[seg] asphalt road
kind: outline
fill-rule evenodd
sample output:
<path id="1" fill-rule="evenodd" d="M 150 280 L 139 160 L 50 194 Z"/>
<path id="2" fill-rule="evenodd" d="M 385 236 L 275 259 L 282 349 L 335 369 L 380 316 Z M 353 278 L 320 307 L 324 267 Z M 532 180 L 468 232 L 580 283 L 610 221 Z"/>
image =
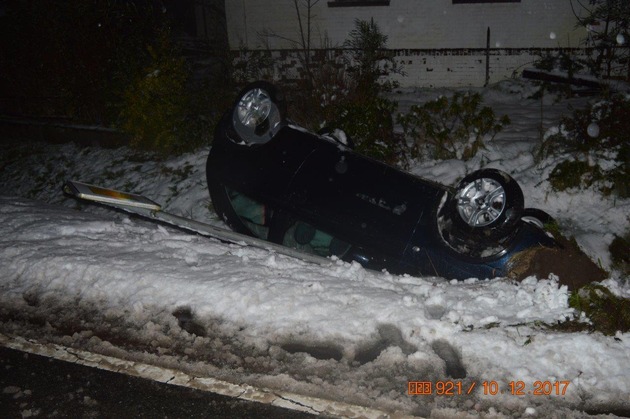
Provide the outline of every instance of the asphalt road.
<path id="1" fill-rule="evenodd" d="M 237 399 L 193 389 L 166 384 L 71 363 L 0 347 L 0 415 L 4 418 L 55 417 L 96 418 L 248 418 L 310 418 L 314 416 L 269 405 Z"/>

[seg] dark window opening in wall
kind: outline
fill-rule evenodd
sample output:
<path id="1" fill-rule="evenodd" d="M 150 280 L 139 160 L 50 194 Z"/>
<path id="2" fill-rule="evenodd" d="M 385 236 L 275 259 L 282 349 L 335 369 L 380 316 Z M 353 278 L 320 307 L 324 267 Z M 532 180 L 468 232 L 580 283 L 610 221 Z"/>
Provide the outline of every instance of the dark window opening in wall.
<path id="1" fill-rule="evenodd" d="M 520 0 L 452 0 L 452 4 L 468 4 L 487 3 L 519 3 L 522 1 Z"/>
<path id="2" fill-rule="evenodd" d="M 333 0 L 328 2 L 328 7 L 356 7 L 377 6 L 389 6 L 391 0 Z"/>

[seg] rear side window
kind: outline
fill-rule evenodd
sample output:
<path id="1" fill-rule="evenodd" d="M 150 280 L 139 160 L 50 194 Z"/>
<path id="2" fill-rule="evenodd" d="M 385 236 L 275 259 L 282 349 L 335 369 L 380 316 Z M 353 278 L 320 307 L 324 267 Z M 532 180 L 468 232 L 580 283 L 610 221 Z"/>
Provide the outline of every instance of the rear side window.
<path id="1" fill-rule="evenodd" d="M 317 229 L 309 224 L 301 221 L 297 221 L 290 226 L 286 231 L 284 235 L 282 244 L 305 252 L 312 253 L 325 257 L 332 256 L 343 257 L 350 247 L 350 245 L 338 239 L 327 233 Z"/>
<path id="2" fill-rule="evenodd" d="M 292 221 L 291 216 L 283 215 L 289 219 L 281 220 L 272 220 L 274 213 L 270 207 L 230 188 L 226 188 L 231 207 L 244 225 L 257 237 L 266 240 L 270 240 L 271 228 L 274 228 L 272 241 L 281 241 L 282 245 L 308 253 L 315 254 L 323 257 L 334 256 L 341 258 L 347 253 L 351 246 L 329 234 L 303 221 Z M 278 212 L 277 217 L 281 216 Z"/>
<path id="3" fill-rule="evenodd" d="M 269 224 L 272 216 L 272 212 L 268 206 L 257 201 L 230 188 L 225 188 L 232 208 L 239 218 L 242 223 L 256 236 L 267 241 L 269 234 Z"/>

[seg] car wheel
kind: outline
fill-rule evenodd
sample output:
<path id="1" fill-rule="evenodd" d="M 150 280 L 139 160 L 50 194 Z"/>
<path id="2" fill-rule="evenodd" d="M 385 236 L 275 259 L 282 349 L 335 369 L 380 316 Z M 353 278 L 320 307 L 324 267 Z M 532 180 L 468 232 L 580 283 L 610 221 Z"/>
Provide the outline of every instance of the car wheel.
<path id="1" fill-rule="evenodd" d="M 275 134 L 286 122 L 286 105 L 282 95 L 275 86 L 266 82 L 260 81 L 248 85 L 239 95 L 232 112 L 232 125 L 237 134 L 234 140 L 241 144 L 248 145 L 263 144 L 270 140 Z"/>
<path id="2" fill-rule="evenodd" d="M 522 191 L 517 182 L 506 173 L 495 169 L 483 169 L 466 176 L 457 187 L 455 195 L 451 201 L 451 215 L 454 227 L 468 238 L 474 239 L 495 241 L 510 234 L 519 222 L 524 209 L 524 199 Z"/>

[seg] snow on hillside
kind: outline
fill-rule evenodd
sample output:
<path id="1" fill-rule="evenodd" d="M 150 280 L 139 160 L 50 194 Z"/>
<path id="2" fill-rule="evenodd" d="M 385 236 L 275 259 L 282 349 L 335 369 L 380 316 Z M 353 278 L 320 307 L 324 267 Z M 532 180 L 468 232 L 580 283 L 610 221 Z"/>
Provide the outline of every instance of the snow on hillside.
<path id="1" fill-rule="evenodd" d="M 0 332 L 183 370 L 193 375 L 210 376 L 358 404 L 393 412 L 435 417 L 583 417 L 586 411 L 630 410 L 630 336 L 556 332 L 544 326 L 576 315 L 567 302 L 568 290 L 554 278 L 529 278 L 518 284 L 502 278 L 453 281 L 429 277 L 397 276 L 334 260 L 322 266 L 252 248 L 227 244 L 63 197 L 60 185 L 68 178 L 143 194 L 163 204 L 166 210 L 206 222 L 221 224 L 213 213 L 205 185 L 205 150 L 158 163 L 123 148 L 114 150 L 5 141 L 1 145 L 0 250 Z M 546 179 L 554 161 L 535 162 L 530 151 L 541 135 L 541 102 L 527 99 L 524 85 L 510 83 L 483 90 L 484 96 L 497 114 L 508 114 L 513 122 L 485 151 L 471 161 L 418 162 L 410 171 L 449 185 L 482 165 L 499 168 L 512 174 L 523 188 L 527 206 L 543 208 L 556 217 L 566 234 L 573 235 L 589 255 L 609 268 L 608 243 L 629 228 L 630 201 L 603 197 L 591 191 L 553 192 Z M 558 121 L 568 104 L 545 99 L 542 126 L 545 131 Z M 440 92 L 409 89 L 398 93 L 402 109 Z M 630 297 L 629 280 L 614 272 L 605 283 L 615 294 Z M 408 395 L 409 382 L 432 382 L 431 395 Z M 455 395 L 438 394 L 452 383 Z"/>

